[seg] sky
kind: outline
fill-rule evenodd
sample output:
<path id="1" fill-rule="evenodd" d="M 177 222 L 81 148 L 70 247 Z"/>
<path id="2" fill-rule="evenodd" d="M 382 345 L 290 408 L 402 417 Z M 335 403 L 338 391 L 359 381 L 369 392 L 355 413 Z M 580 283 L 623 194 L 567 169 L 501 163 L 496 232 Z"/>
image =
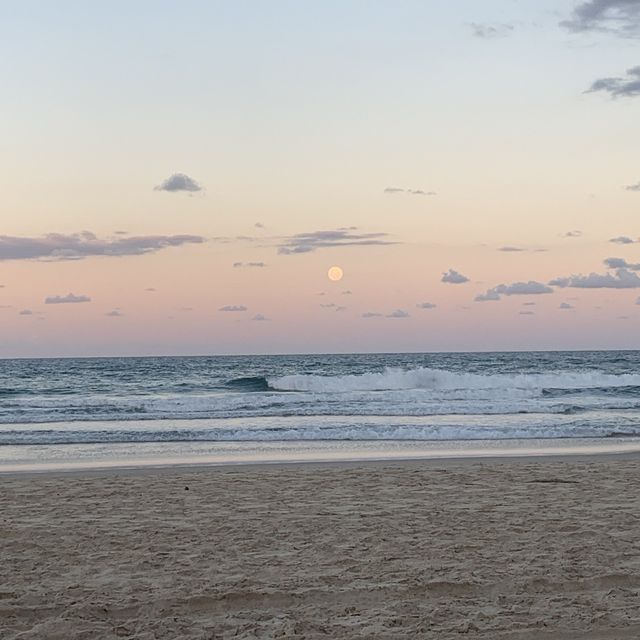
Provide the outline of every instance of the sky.
<path id="1" fill-rule="evenodd" d="M 639 349 L 640 335 L 640 0 L 334 1 L 112 1 L 108 2 L 0 0 L 0 140 L 0 357 L 569 349 Z M 329 279 L 329 268 L 340 267 L 341 279 Z"/>

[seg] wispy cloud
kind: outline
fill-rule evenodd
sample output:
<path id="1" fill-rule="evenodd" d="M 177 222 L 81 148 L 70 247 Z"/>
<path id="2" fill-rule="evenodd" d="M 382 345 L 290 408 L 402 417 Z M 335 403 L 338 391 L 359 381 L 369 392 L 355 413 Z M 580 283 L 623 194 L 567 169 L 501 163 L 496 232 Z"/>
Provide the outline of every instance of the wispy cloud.
<path id="1" fill-rule="evenodd" d="M 625 186 L 625 190 L 630 191 L 636 192 L 640 192 L 640 181 L 637 183 Z"/>
<path id="2" fill-rule="evenodd" d="M 266 263 L 262 262 L 234 262 L 233 265 L 234 268 L 263 268 L 267 266 Z"/>
<path id="3" fill-rule="evenodd" d="M 364 312 L 361 316 L 361 317 L 366 319 L 373 318 L 377 318 L 382 317 L 383 314 L 375 312 Z"/>
<path id="4" fill-rule="evenodd" d="M 183 173 L 174 173 L 153 189 L 157 191 L 176 192 L 184 192 L 193 193 L 202 191 L 202 187 L 199 183 L 189 176 Z"/>
<path id="5" fill-rule="evenodd" d="M 86 303 L 91 301 L 91 297 L 84 295 L 77 295 L 70 293 L 61 297 L 60 295 L 46 297 L 44 301 L 45 304 L 57 304 L 80 303 Z"/>
<path id="6" fill-rule="evenodd" d="M 457 271 L 453 269 L 450 269 L 442 274 L 441 282 L 452 284 L 460 284 L 468 282 L 470 279 Z"/>
<path id="7" fill-rule="evenodd" d="M 583 235 L 582 231 L 578 230 L 572 230 L 560 235 L 563 237 L 570 238 L 577 238 L 582 236 Z"/>
<path id="8" fill-rule="evenodd" d="M 432 309 L 436 308 L 437 305 L 429 302 L 422 302 L 424 303 L 420 303 L 416 304 L 416 307 L 422 309 Z"/>
<path id="9" fill-rule="evenodd" d="M 33 311 L 29 309 L 24 309 L 20 311 L 18 315 L 25 316 L 29 316 L 33 315 Z"/>
<path id="10" fill-rule="evenodd" d="M 578 4 L 574 9 L 569 19 L 565 20 L 559 24 L 573 32 L 585 32 L 592 31 L 607 32 L 628 37 L 632 37 L 640 33 L 640 2 L 636 0 L 586 0 Z"/>
<path id="11" fill-rule="evenodd" d="M 93 256 L 116 257 L 140 255 L 187 244 L 196 244 L 205 242 L 204 237 L 193 235 L 155 235 L 124 237 L 102 239 L 87 230 L 76 234 L 65 234 L 51 233 L 41 237 L 25 237 L 0 235 L 0 260 L 76 260 Z"/>
<path id="12" fill-rule="evenodd" d="M 409 317 L 409 313 L 401 309 L 397 309 L 392 312 L 386 315 L 387 318 L 405 318 Z"/>
<path id="13" fill-rule="evenodd" d="M 278 245 L 278 253 L 285 255 L 307 253 L 323 248 L 330 248 L 350 246 L 370 246 L 399 244 L 388 239 L 389 233 L 367 233 L 357 232 L 355 227 L 333 230 L 319 231 L 297 234 L 283 238 Z"/>
<path id="14" fill-rule="evenodd" d="M 609 240 L 609 242 L 613 243 L 622 244 L 631 244 L 640 242 L 640 239 L 636 240 L 632 239 L 631 237 L 625 236 L 619 236 Z"/>
<path id="15" fill-rule="evenodd" d="M 271 320 L 262 314 L 256 314 L 250 319 L 253 321 L 268 321 Z"/>
<path id="16" fill-rule="evenodd" d="M 508 35 L 514 30 L 514 25 L 506 23 L 481 23 L 473 22 L 469 24 L 473 36 L 484 39 L 489 39 L 506 37 Z"/>
<path id="17" fill-rule="evenodd" d="M 106 313 L 105 315 L 109 317 L 123 317 L 124 314 L 118 309 L 115 309 L 111 311 Z"/>
<path id="18" fill-rule="evenodd" d="M 573 305 L 570 305 L 572 304 L 566 302 L 562 302 L 559 306 L 560 309 L 565 310 L 569 310 L 574 309 Z"/>
<path id="19" fill-rule="evenodd" d="M 533 280 L 526 282 L 517 282 L 510 284 L 501 284 L 491 288 L 486 292 L 475 297 L 475 301 L 479 302 L 500 300 L 501 296 L 526 295 L 537 295 L 553 293 L 553 289 L 551 287 L 539 282 Z"/>
<path id="20" fill-rule="evenodd" d="M 640 288 L 640 278 L 635 272 L 622 268 L 617 270 L 612 274 L 603 274 L 591 273 L 587 275 L 578 274 L 567 277 L 563 277 L 557 278 L 549 282 L 550 285 L 565 288 L 582 288 L 591 289 L 602 288 L 621 289 Z"/>
<path id="21" fill-rule="evenodd" d="M 438 194 L 434 191 L 427 191 L 420 189 L 409 189 L 394 187 L 388 187 L 384 189 L 384 193 L 390 195 L 397 194 L 401 194 L 421 196 L 434 196 Z"/>
<path id="22" fill-rule="evenodd" d="M 524 249 L 519 247 L 513 246 L 504 246 L 499 248 L 498 247 L 498 251 L 505 252 L 523 252 L 526 250 Z"/>
<path id="23" fill-rule="evenodd" d="M 220 308 L 219 311 L 224 312 L 243 312 L 248 310 L 247 306 L 241 305 L 227 305 Z"/>
<path id="24" fill-rule="evenodd" d="M 597 79 L 585 93 L 601 92 L 601 91 L 609 94 L 612 98 L 625 97 L 633 97 L 640 96 L 640 65 L 627 70 L 625 77 L 609 77 Z"/>

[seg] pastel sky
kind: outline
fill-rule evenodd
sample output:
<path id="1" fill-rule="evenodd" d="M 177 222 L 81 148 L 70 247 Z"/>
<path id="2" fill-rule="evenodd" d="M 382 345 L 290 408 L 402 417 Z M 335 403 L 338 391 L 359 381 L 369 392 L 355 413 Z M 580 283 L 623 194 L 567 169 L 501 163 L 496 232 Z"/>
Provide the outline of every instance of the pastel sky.
<path id="1" fill-rule="evenodd" d="M 0 0 L 0 141 L 0 357 L 244 353 L 640 348 L 640 0 L 279 1 L 115 0 L 107 2 Z M 332 282 L 326 274 L 330 266 L 342 267 L 344 278 Z"/>

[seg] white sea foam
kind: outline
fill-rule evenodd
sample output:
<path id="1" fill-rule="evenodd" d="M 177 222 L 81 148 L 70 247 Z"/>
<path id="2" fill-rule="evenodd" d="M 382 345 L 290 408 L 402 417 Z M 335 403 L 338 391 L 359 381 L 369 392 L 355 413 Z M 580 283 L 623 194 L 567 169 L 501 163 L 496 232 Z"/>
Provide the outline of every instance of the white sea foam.
<path id="1" fill-rule="evenodd" d="M 593 371 L 575 371 L 535 374 L 492 374 L 488 375 L 461 373 L 439 369 L 421 368 L 406 370 L 394 368 L 387 368 L 380 372 L 357 375 L 327 376 L 300 374 L 268 378 L 268 384 L 273 389 L 283 391 L 309 391 L 319 393 L 342 393 L 352 391 L 378 391 L 420 389 L 434 391 L 491 390 L 497 395 L 503 396 L 506 391 L 539 392 L 544 389 L 581 389 L 611 387 L 640 386 L 640 374 L 624 374 L 616 375 Z"/>

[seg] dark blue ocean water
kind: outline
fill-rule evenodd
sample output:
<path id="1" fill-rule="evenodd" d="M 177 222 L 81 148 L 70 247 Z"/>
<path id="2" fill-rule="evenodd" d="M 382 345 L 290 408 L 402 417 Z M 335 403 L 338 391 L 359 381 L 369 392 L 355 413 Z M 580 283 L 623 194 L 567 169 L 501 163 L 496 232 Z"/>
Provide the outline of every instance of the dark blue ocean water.
<path id="1" fill-rule="evenodd" d="M 190 357 L 0 360 L 0 445 L 93 443 L 354 440 L 455 440 L 531 438 L 596 438 L 640 435 L 640 351 L 626 352 L 551 352 Z"/>

